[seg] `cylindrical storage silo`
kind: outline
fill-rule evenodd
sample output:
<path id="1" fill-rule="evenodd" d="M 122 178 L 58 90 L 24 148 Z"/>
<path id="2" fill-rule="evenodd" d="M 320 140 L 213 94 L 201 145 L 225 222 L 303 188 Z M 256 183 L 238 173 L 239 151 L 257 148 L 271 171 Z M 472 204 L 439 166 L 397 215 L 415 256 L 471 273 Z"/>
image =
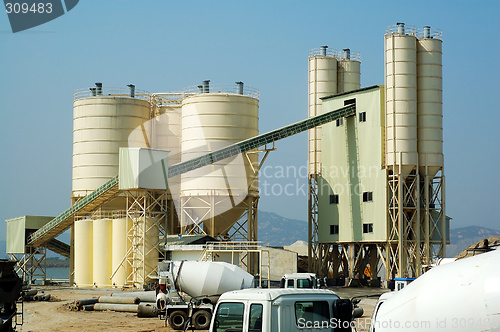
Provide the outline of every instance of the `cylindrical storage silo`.
<path id="1" fill-rule="evenodd" d="M 127 257 L 128 251 L 131 247 L 131 245 L 128 234 L 131 228 L 131 221 L 127 218 L 119 218 L 113 219 L 112 226 L 112 273 L 114 273 L 112 280 L 112 285 L 120 287 L 126 285 L 128 276 L 131 272 L 131 268 Z"/>
<path id="2" fill-rule="evenodd" d="M 129 146 L 135 142 L 129 142 L 129 135 L 135 128 L 140 126 L 150 118 L 150 106 L 149 101 L 130 97 L 107 95 L 98 95 L 94 97 L 89 97 L 75 100 L 73 106 L 74 111 L 73 134 L 73 168 L 72 197 L 82 197 L 93 191 L 118 174 L 119 154 L 119 148 Z M 145 146 L 140 142 L 140 147 Z"/>
<path id="3" fill-rule="evenodd" d="M 417 86 L 418 114 L 418 147 L 420 172 L 423 176 L 426 171 L 428 176 L 433 177 L 444 164 L 443 155 L 443 128 L 442 124 L 443 120 L 442 109 L 442 43 L 440 31 L 430 33 L 430 28 L 426 27 L 422 33 L 423 38 L 419 38 L 417 42 Z"/>
<path id="4" fill-rule="evenodd" d="M 416 166 L 418 161 L 417 144 L 417 57 L 416 46 L 417 40 L 414 34 L 414 29 L 405 28 L 401 29 L 401 23 L 394 28 L 389 28 L 385 38 L 385 70 L 386 92 L 386 165 L 396 173 L 400 172 L 404 176 L 408 175 Z"/>
<path id="5" fill-rule="evenodd" d="M 112 274 L 112 243 L 113 219 L 98 219 L 93 221 L 93 282 L 96 287 L 107 286 L 111 286 L 112 283 L 110 278 Z"/>
<path id="6" fill-rule="evenodd" d="M 240 154 L 181 175 L 181 223 L 183 227 L 196 222 L 204 221 L 203 226 L 208 235 L 215 236 L 225 234 L 240 217 L 246 208 L 244 203 L 247 197 L 258 194 L 257 174 L 254 173 L 247 158 Z M 186 161 L 248 138 L 258 135 L 258 99 L 250 96 L 230 93 L 217 92 L 198 94 L 184 99 L 182 105 L 182 161 Z M 248 154 L 251 163 L 256 165 L 258 161 L 257 154 Z"/>
<path id="7" fill-rule="evenodd" d="M 159 220 L 153 217 L 146 217 L 145 220 L 144 255 L 145 277 L 146 282 L 150 281 L 146 276 L 156 274 L 158 262 L 159 262 L 159 253 L 158 249 L 159 241 L 159 228 L 157 224 Z"/>
<path id="8" fill-rule="evenodd" d="M 76 220 L 74 224 L 75 237 L 74 240 L 74 281 L 77 287 L 87 287 L 92 286 L 93 282 L 93 221 L 90 219 L 84 219 L 80 220 Z"/>
<path id="9" fill-rule="evenodd" d="M 308 62 L 308 75 L 309 117 L 311 117 L 322 114 L 322 102 L 320 98 L 332 95 L 337 93 L 337 58 L 334 51 L 329 51 L 325 45 L 319 49 L 311 50 Z M 316 127 L 308 131 L 309 151 L 308 161 L 309 167 L 309 174 L 321 174 L 321 127 Z"/>
<path id="10" fill-rule="evenodd" d="M 348 49 L 344 50 L 342 59 L 339 59 L 338 64 L 338 75 L 337 92 L 340 93 L 356 90 L 360 88 L 360 68 L 359 53 L 346 52 Z"/>

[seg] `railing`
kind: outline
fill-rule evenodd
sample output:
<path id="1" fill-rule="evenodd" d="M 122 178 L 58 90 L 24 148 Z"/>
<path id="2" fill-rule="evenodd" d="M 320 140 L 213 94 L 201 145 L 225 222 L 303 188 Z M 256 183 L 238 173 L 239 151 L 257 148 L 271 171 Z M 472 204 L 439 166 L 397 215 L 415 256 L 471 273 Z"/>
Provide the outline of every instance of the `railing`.
<path id="1" fill-rule="evenodd" d="M 96 87 L 92 87 L 88 88 L 83 88 L 75 90 L 73 94 L 73 101 L 80 99 L 94 97 L 103 97 L 107 96 L 122 97 L 130 97 L 130 89 L 125 87 L 104 87 L 98 88 L 100 92 L 97 92 Z M 150 95 L 147 91 L 135 89 L 134 96 L 135 99 L 145 100 L 150 101 Z"/>
<path id="2" fill-rule="evenodd" d="M 258 89 L 246 86 L 243 87 L 243 93 L 240 93 L 240 86 L 236 84 L 234 85 L 218 85 L 210 84 L 208 87 L 210 93 L 226 93 L 243 95 L 258 99 L 259 99 L 260 93 Z M 188 95 L 201 94 L 203 93 L 201 86 L 190 86 L 183 89 L 183 93 Z"/>
<path id="3" fill-rule="evenodd" d="M 103 185 L 94 191 L 77 202 L 71 207 L 53 219 L 43 226 L 38 230 L 29 236 L 28 240 L 28 244 L 32 244 L 44 236 L 51 231 L 53 231 L 71 216 L 79 211 L 98 197 L 106 192 L 112 188 L 118 185 L 118 176 L 115 176 Z"/>
<path id="4" fill-rule="evenodd" d="M 316 48 L 311 50 L 310 49 L 309 55 L 310 57 L 321 56 L 334 57 L 338 59 L 339 60 L 346 59 L 345 54 L 347 54 L 343 51 L 338 51 L 334 49 L 327 49 L 326 52 L 326 56 L 324 50 L 320 48 Z M 360 52 L 354 51 L 350 51 L 349 55 L 348 60 L 355 61 L 361 61 L 361 57 Z"/>
<path id="5" fill-rule="evenodd" d="M 427 28 L 422 28 L 417 30 L 417 38 L 421 39 L 424 38 L 429 38 L 434 39 L 443 40 L 443 33 L 441 29 L 436 29 L 438 28 L 432 29 L 433 28 L 425 29 Z"/>
<path id="6" fill-rule="evenodd" d="M 396 34 L 405 35 L 416 36 L 417 30 L 418 29 L 414 26 L 410 25 L 403 24 L 405 25 L 399 25 L 395 24 L 397 25 L 393 25 L 386 28 L 386 35 Z"/>

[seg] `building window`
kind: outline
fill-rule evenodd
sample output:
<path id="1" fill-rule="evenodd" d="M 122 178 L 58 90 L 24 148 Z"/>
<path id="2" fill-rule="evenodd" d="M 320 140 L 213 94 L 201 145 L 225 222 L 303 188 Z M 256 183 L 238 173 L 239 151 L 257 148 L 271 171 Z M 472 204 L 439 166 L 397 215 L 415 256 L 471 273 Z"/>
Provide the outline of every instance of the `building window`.
<path id="1" fill-rule="evenodd" d="M 330 234 L 332 235 L 339 234 L 339 225 L 330 225 Z"/>
<path id="2" fill-rule="evenodd" d="M 343 118 L 340 118 L 336 120 L 336 126 L 338 127 L 343 125 Z"/>
<path id="3" fill-rule="evenodd" d="M 354 98 L 350 99 L 344 101 L 344 106 L 353 105 L 351 104 L 356 104 L 356 99 Z"/>
<path id="4" fill-rule="evenodd" d="M 372 202 L 373 200 L 373 192 L 363 192 L 363 202 Z"/>
<path id="5" fill-rule="evenodd" d="M 363 233 L 373 233 L 373 223 L 364 223 L 363 226 Z"/>
<path id="6" fill-rule="evenodd" d="M 366 112 L 362 112 L 360 113 L 359 114 L 359 122 L 366 122 Z"/>
<path id="7" fill-rule="evenodd" d="M 330 197 L 330 204 L 339 204 L 339 195 L 337 194 L 331 194 Z"/>

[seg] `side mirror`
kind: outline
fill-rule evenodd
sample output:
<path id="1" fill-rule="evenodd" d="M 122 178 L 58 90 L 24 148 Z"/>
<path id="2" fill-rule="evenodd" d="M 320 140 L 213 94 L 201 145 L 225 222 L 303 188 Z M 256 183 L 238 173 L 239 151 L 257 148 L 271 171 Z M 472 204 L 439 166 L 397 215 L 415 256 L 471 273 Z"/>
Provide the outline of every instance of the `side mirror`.
<path id="1" fill-rule="evenodd" d="M 361 307 L 354 307 L 352 313 L 352 317 L 355 318 L 359 318 L 363 316 L 364 312 L 363 308 Z"/>
<path id="2" fill-rule="evenodd" d="M 351 327 L 351 323 L 353 316 L 352 304 L 351 300 L 347 299 L 338 299 L 333 302 L 333 314 L 335 321 L 335 332 L 350 332 L 352 331 Z"/>

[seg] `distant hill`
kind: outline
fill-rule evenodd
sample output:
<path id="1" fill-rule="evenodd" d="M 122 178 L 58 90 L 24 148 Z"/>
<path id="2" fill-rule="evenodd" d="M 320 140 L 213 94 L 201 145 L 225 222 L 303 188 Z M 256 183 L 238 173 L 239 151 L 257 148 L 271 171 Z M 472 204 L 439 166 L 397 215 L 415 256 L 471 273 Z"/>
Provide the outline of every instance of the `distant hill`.
<path id="1" fill-rule="evenodd" d="M 476 243 L 481 240 L 488 238 L 492 236 L 500 236 L 500 230 L 495 230 L 483 227 L 477 226 L 469 226 L 465 227 L 450 230 L 450 240 L 451 244 L 447 246 L 447 257 L 454 257 L 471 245 Z"/>
<path id="2" fill-rule="evenodd" d="M 307 241 L 308 239 L 308 226 L 306 221 L 286 218 L 275 213 L 262 211 L 259 210 L 258 219 L 258 239 L 264 243 L 268 243 L 272 246 L 279 246 L 290 245 L 298 240 Z"/>

